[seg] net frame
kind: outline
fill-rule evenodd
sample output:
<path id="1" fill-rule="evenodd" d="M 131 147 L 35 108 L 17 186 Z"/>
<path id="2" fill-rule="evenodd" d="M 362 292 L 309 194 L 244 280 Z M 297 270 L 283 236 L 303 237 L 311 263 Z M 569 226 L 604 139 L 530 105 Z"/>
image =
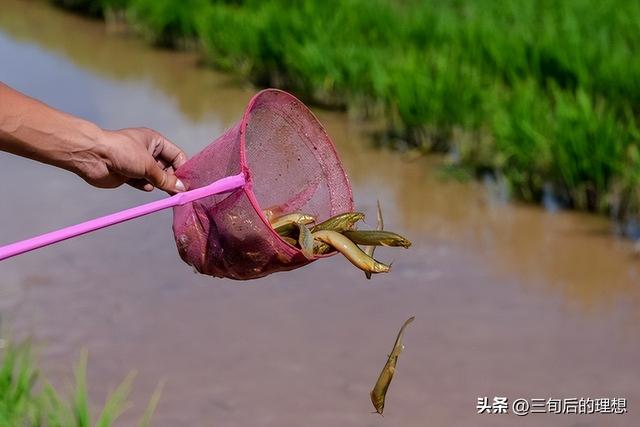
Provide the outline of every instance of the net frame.
<path id="1" fill-rule="evenodd" d="M 349 180 L 332 141 L 314 114 L 299 100 L 287 92 L 276 89 L 266 89 L 256 94 L 248 103 L 241 120 L 193 157 L 175 173 L 190 189 L 205 185 L 222 177 L 243 172 L 246 180 L 245 186 L 226 195 L 212 196 L 174 209 L 174 221 L 173 228 L 177 246 L 182 259 L 201 273 L 240 280 L 252 279 L 265 276 L 274 272 L 291 270 L 333 254 L 319 255 L 310 260 L 304 257 L 301 250 L 284 241 L 271 226 L 263 210 L 272 207 L 275 198 L 282 214 L 299 211 L 316 215 L 318 222 L 343 212 L 353 211 L 353 197 Z M 293 181 L 298 189 L 286 188 Z M 278 163 L 277 167 L 270 168 L 270 162 Z"/>

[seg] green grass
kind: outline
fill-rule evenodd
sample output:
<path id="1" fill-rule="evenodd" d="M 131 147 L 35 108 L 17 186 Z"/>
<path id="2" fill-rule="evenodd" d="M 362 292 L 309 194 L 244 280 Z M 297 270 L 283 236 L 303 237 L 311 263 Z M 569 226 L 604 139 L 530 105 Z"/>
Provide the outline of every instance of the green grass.
<path id="1" fill-rule="evenodd" d="M 325 0 L 243 0 L 234 1 L 190 0 L 56 0 L 63 5 L 95 14 L 124 9 L 131 23 L 156 44 L 175 46 L 198 44 L 209 64 L 238 73 L 259 85 L 287 88 L 306 100 L 331 107 L 348 108 L 386 120 L 389 130 L 422 150 L 449 150 L 455 146 L 463 166 L 482 171 L 489 169 L 505 176 L 514 196 L 539 202 L 544 187 L 553 188 L 557 196 L 575 208 L 617 213 L 621 217 L 638 215 L 638 164 L 640 108 L 640 3 L 634 1 L 562 0 Z M 453 139 L 454 130 L 462 130 L 465 138 Z"/>
<path id="2" fill-rule="evenodd" d="M 97 418 L 93 420 L 91 414 L 92 406 L 89 402 L 86 379 L 87 359 L 87 351 L 82 351 L 75 373 L 75 385 L 70 396 L 65 398 L 50 385 L 41 381 L 39 371 L 34 365 L 32 353 L 29 344 L 25 342 L 16 344 L 10 343 L 0 350 L 0 426 L 25 426 L 34 427 L 38 426 L 57 427 L 110 427 L 128 407 L 128 401 L 134 374 L 129 374 L 118 387 L 109 394 Z M 160 385 L 153 394 L 138 426 L 145 427 L 149 425 L 153 413 L 160 397 L 162 386 Z"/>

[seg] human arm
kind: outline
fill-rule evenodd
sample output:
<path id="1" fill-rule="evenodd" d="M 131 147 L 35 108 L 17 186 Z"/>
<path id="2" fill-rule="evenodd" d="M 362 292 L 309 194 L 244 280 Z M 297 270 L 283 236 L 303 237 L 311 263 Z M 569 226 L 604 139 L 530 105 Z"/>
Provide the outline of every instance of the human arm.
<path id="1" fill-rule="evenodd" d="M 172 172 L 186 161 L 185 153 L 157 132 L 144 128 L 132 128 L 113 131 L 105 130 L 90 122 L 57 110 L 0 83 L 0 150 L 62 168 L 75 173 L 92 185 L 102 188 L 113 188 L 128 183 L 142 190 L 149 191 L 156 187 L 171 193 L 185 190 L 184 186 Z"/>

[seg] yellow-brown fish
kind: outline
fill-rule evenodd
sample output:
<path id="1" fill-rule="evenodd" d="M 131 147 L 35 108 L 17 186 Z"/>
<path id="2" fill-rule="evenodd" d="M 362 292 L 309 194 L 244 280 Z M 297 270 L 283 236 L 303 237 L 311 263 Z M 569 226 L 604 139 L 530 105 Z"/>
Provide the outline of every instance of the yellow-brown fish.
<path id="1" fill-rule="evenodd" d="M 368 230 L 347 230 L 342 233 L 356 244 L 359 244 L 371 246 L 380 246 L 395 247 L 400 246 L 406 248 L 411 247 L 411 242 L 404 237 L 396 233 L 388 231 Z"/>
<path id="2" fill-rule="evenodd" d="M 280 236 L 284 241 L 293 246 L 295 246 L 299 243 L 298 242 L 296 239 L 286 236 Z"/>
<path id="3" fill-rule="evenodd" d="M 381 415 L 383 414 L 386 394 L 395 372 L 398 359 L 399 356 L 404 347 L 402 343 L 405 328 L 415 319 L 414 315 L 404 322 L 398 334 L 391 353 L 389 354 L 388 359 L 382 370 L 376 383 L 370 394 L 371 400 L 376 411 Z"/>
<path id="4" fill-rule="evenodd" d="M 291 213 L 279 217 L 273 218 L 270 222 L 273 229 L 278 229 L 286 225 L 291 224 L 298 223 L 309 224 L 315 221 L 315 217 L 310 215 L 299 213 Z"/>
<path id="5" fill-rule="evenodd" d="M 351 230 L 356 222 L 364 219 L 365 215 L 359 212 L 349 212 L 341 214 L 332 217 L 322 222 L 317 224 L 311 229 L 312 233 L 317 231 L 324 230 L 330 230 L 334 231 L 341 232 L 345 230 Z"/>
<path id="6" fill-rule="evenodd" d="M 364 218 L 364 214 L 359 212 L 347 212 L 345 213 L 336 215 L 316 225 L 311 229 L 312 233 L 321 230 L 330 230 L 340 232 L 352 229 L 356 223 Z M 334 250 L 331 246 L 323 242 L 316 241 L 314 245 L 314 254 L 326 254 Z"/>
<path id="7" fill-rule="evenodd" d="M 368 271 L 372 273 L 385 273 L 390 270 L 390 266 L 377 261 L 366 254 L 354 243 L 342 234 L 335 231 L 327 230 L 320 230 L 311 234 L 315 239 L 328 244 L 340 252 L 354 265 L 364 271 Z"/>
<path id="8" fill-rule="evenodd" d="M 381 231 L 384 229 L 384 222 L 381 209 L 380 201 L 377 199 L 377 223 L 376 230 Z M 367 246 L 362 250 L 369 256 L 373 258 L 376 246 Z M 364 272 L 366 279 L 370 280 L 372 275 L 371 272 L 366 271 Z"/>
<path id="9" fill-rule="evenodd" d="M 305 224 L 301 223 L 295 223 L 299 229 L 298 243 L 301 250 L 303 254 L 307 259 L 312 260 L 314 256 L 313 250 L 314 244 L 314 238 L 311 233 L 309 229 Z"/>

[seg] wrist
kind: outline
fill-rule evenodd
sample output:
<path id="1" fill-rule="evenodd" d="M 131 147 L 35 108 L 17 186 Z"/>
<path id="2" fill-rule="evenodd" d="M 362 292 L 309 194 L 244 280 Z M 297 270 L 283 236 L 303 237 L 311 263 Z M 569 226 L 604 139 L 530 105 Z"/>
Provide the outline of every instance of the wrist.
<path id="1" fill-rule="evenodd" d="M 78 119 L 77 123 L 71 124 L 70 128 L 70 133 L 65 137 L 58 139 L 60 146 L 55 148 L 59 155 L 52 155 L 53 158 L 57 157 L 61 160 L 58 165 L 79 175 L 84 176 L 88 175 L 99 166 L 107 163 L 108 159 L 108 153 L 107 132 L 90 122 Z"/>

